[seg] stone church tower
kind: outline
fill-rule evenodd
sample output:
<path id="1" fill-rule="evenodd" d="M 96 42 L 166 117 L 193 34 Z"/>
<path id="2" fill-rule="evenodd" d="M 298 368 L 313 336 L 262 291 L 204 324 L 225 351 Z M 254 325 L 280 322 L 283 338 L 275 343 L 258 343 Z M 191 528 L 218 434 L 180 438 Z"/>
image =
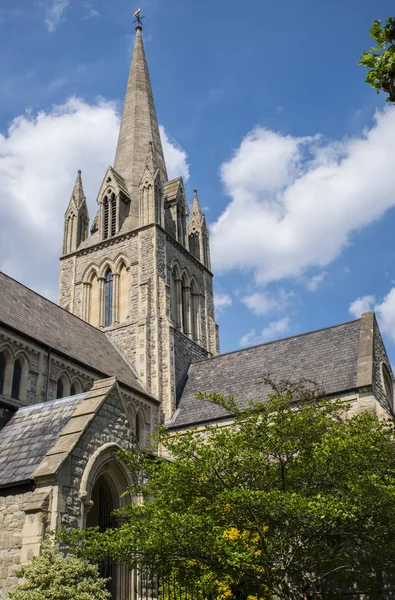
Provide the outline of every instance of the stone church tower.
<path id="1" fill-rule="evenodd" d="M 183 383 L 188 366 L 192 361 L 216 355 L 219 351 L 218 333 L 214 313 L 213 276 L 211 272 L 208 228 L 195 190 L 191 216 L 189 220 L 189 208 L 182 177 L 169 181 L 159 131 L 149 74 L 143 46 L 142 29 L 138 25 L 114 165 L 107 170 L 98 194 L 98 211 L 89 232 L 89 219 L 80 171 L 65 216 L 63 254 L 61 259 L 59 305 L 104 331 L 129 359 L 146 389 L 161 400 L 165 419 L 170 419 L 176 407 L 178 390 Z"/>

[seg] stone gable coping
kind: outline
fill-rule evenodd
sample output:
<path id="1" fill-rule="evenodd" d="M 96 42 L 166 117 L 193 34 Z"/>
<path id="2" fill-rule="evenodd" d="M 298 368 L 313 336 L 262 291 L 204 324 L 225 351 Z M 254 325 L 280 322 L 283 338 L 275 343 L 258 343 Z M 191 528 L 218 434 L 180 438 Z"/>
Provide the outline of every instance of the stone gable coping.
<path id="1" fill-rule="evenodd" d="M 36 480 L 43 478 L 44 480 L 56 478 L 57 473 L 80 439 L 94 418 L 97 411 L 117 384 L 117 379 L 115 377 L 104 380 L 100 380 L 95 383 L 90 391 L 79 406 L 82 407 L 87 401 L 88 405 L 83 410 L 82 414 L 78 411 L 74 411 L 70 419 L 61 431 L 58 440 L 53 447 L 51 447 L 39 465 L 33 473 L 32 477 Z M 98 391 L 101 392 L 99 396 Z"/>
<path id="2" fill-rule="evenodd" d="M 356 386 L 360 388 L 368 387 L 372 386 L 373 378 L 373 364 L 374 326 L 375 317 L 374 312 L 370 312 L 361 314 L 360 329 L 360 337 L 358 358 Z"/>

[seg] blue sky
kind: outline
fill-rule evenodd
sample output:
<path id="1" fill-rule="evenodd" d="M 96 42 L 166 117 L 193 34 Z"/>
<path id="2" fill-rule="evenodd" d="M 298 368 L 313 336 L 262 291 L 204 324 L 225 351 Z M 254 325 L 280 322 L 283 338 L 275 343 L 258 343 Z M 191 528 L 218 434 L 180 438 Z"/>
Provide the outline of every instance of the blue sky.
<path id="1" fill-rule="evenodd" d="M 159 121 L 164 128 L 165 146 L 172 175 L 185 174 L 190 203 L 196 186 L 212 230 L 212 248 L 222 352 L 350 320 L 363 310 L 376 309 L 391 360 L 395 363 L 395 154 L 392 149 L 395 130 L 395 109 L 385 109 L 383 95 L 377 96 L 364 82 L 364 70 L 356 65 L 361 52 L 370 46 L 368 31 L 373 19 L 393 16 L 393 4 L 386 0 L 335 0 L 320 2 L 309 0 L 243 1 L 143 0 L 140 5 L 145 18 L 144 38 Z M 3 191 L 0 201 L 0 269 L 56 300 L 63 219 L 77 169 L 81 167 L 92 218 L 96 195 L 107 165 L 113 161 L 118 123 L 134 39 L 133 12 L 137 7 L 124 0 L 41 0 L 0 0 L 0 181 Z"/>

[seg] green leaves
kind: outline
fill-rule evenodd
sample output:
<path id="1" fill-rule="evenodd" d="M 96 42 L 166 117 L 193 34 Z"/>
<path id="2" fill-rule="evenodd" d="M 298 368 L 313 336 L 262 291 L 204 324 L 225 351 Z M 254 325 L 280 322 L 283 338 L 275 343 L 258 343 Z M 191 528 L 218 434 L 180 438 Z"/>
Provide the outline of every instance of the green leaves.
<path id="1" fill-rule="evenodd" d="M 123 509 L 126 520 L 124 527 L 101 534 L 97 532 L 75 532 L 67 537 L 77 553 L 98 559 L 109 555 L 129 565 L 157 569 L 164 575 L 171 574 L 185 586 L 197 586 L 221 600 L 240 592 L 247 596 L 284 599 L 301 598 L 303 589 L 310 588 L 317 598 L 337 598 L 336 593 L 354 586 L 368 594 L 377 584 L 376 573 L 391 569 L 395 559 L 395 439 L 393 421 L 379 421 L 373 414 L 365 413 L 346 419 L 349 406 L 341 400 L 323 400 L 317 391 L 296 388 L 272 395 L 265 403 L 253 402 L 243 411 L 238 410 L 233 399 L 212 395 L 211 400 L 234 411 L 234 422 L 228 426 L 208 426 L 203 430 L 172 434 L 162 428 L 156 441 L 173 460 L 153 459 L 141 454 L 123 454 L 135 482 L 130 491 L 134 498 L 143 497 L 147 500 L 142 504 L 135 502 Z"/>
<path id="2" fill-rule="evenodd" d="M 380 90 L 384 91 L 389 94 L 385 101 L 395 102 L 395 18 L 389 18 L 384 26 L 382 24 L 380 20 L 375 21 L 370 30 L 370 37 L 375 40 L 377 46 L 372 48 L 367 52 L 363 52 L 362 56 L 358 64 L 369 69 L 367 73 L 365 81 L 371 85 L 379 93 Z"/>
<path id="3" fill-rule="evenodd" d="M 15 572 L 16 576 L 26 580 L 9 593 L 8 600 L 66 600 L 107 600 L 111 595 L 106 591 L 105 586 L 106 581 L 100 577 L 97 566 L 91 564 L 85 559 L 73 557 L 63 557 L 56 546 L 47 541 L 43 545 L 41 556 L 33 558 L 31 563 L 23 566 Z"/>

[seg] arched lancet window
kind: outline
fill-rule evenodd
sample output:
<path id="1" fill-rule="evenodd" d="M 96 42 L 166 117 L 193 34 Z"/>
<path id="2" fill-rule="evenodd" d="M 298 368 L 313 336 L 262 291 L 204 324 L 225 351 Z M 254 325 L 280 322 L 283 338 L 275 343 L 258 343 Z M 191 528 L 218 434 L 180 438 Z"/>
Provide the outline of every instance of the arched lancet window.
<path id="1" fill-rule="evenodd" d="M 109 234 L 109 201 L 107 197 L 105 197 L 104 200 L 103 204 L 104 216 L 104 238 L 107 238 Z"/>
<path id="2" fill-rule="evenodd" d="M 189 235 L 189 247 L 191 254 L 193 254 L 199 261 L 200 259 L 200 242 L 199 233 L 196 231 Z"/>
<path id="3" fill-rule="evenodd" d="M 0 394 L 4 393 L 3 392 L 5 376 L 6 364 L 6 359 L 4 355 L 5 354 L 0 354 Z"/>
<path id="4" fill-rule="evenodd" d="M 17 359 L 14 364 L 13 377 L 12 382 L 11 397 L 15 399 L 19 399 L 20 393 L 21 382 L 22 374 L 22 364 L 20 359 Z"/>
<path id="5" fill-rule="evenodd" d="M 191 291 L 189 282 L 187 278 L 186 274 L 184 274 L 182 280 L 182 330 L 185 335 L 190 335 L 190 306 L 191 302 L 190 293 Z"/>
<path id="6" fill-rule="evenodd" d="M 116 199 L 114 193 L 111 198 L 111 234 L 113 237 L 116 233 Z"/>
<path id="7" fill-rule="evenodd" d="M 196 342 L 200 342 L 200 297 L 198 288 L 195 280 L 192 280 L 191 289 L 191 329 L 192 339 Z"/>
<path id="8" fill-rule="evenodd" d="M 62 378 L 60 378 L 57 383 L 57 387 L 56 398 L 59 399 L 64 397 L 64 386 Z"/>
<path id="9" fill-rule="evenodd" d="M 112 324 L 113 300 L 113 275 L 110 269 L 107 273 L 105 283 L 105 319 L 104 326 L 107 327 Z"/>
<path id="10" fill-rule="evenodd" d="M 73 396 L 77 394 L 78 393 L 76 387 L 74 383 L 71 386 L 70 391 L 70 395 Z"/>

